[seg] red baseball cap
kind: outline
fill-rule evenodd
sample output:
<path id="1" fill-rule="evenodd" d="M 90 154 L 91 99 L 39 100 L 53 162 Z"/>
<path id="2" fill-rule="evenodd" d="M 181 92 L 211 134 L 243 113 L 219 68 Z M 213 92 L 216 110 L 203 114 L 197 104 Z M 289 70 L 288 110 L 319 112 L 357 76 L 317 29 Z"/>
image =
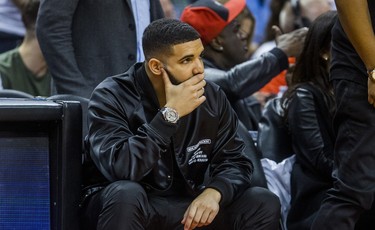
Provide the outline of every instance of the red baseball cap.
<path id="1" fill-rule="evenodd" d="M 245 8 L 246 4 L 245 0 L 230 0 L 226 3 L 224 5 L 214 0 L 199 0 L 194 3 L 185 7 L 181 15 L 181 21 L 186 22 L 194 28 L 200 33 L 203 44 L 207 44 L 220 34 L 222 30 L 235 19 L 244 8 Z"/>

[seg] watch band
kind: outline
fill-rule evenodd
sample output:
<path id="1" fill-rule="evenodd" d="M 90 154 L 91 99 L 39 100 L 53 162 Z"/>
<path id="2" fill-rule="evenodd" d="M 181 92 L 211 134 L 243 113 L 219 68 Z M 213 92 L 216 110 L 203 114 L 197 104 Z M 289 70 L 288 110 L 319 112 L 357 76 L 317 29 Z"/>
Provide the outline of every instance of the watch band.
<path id="1" fill-rule="evenodd" d="M 175 124 L 179 120 L 179 116 L 178 112 L 174 109 L 169 107 L 164 107 L 160 110 L 165 120 L 170 123 L 174 123 Z"/>
<path id="2" fill-rule="evenodd" d="M 368 70 L 367 71 L 368 77 L 374 84 L 375 82 L 375 68 L 372 69 Z"/>

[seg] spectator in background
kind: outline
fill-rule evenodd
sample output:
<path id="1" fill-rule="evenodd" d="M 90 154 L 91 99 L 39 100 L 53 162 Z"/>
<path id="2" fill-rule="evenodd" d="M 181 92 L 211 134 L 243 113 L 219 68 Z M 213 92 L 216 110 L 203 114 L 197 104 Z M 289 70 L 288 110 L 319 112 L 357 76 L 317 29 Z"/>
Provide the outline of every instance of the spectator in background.
<path id="1" fill-rule="evenodd" d="M 337 107 L 334 123 L 337 135 L 334 152 L 335 167 L 332 175 L 334 179 L 333 187 L 327 193 L 327 197 L 323 202 L 311 229 L 316 230 L 336 229 L 345 230 L 357 229 L 358 219 L 364 215 L 365 210 L 369 210 L 374 205 L 375 185 L 375 106 L 375 37 L 374 33 L 375 27 L 375 0 L 336 0 L 336 5 L 339 18 L 332 30 L 332 59 L 330 73 L 330 78 L 333 84 Z M 368 223 L 361 229 L 374 229 L 374 213 Z"/>
<path id="2" fill-rule="evenodd" d="M 144 28 L 153 20 L 164 17 L 162 9 L 159 1 L 137 0 L 115 0 L 107 1 L 97 0 L 91 1 L 75 0 L 71 1 L 51 0 L 41 0 L 41 4 L 37 22 L 37 36 L 51 73 L 58 94 L 71 94 L 89 98 L 94 88 L 106 77 L 124 72 L 133 64 L 144 59 L 141 44 L 141 38 Z"/>
<path id="3" fill-rule="evenodd" d="M 160 0 L 161 5 L 164 13 L 165 17 L 170 18 L 176 18 L 176 12 L 173 2 L 170 0 Z"/>
<path id="4" fill-rule="evenodd" d="M 284 35 L 277 38 L 279 42 L 278 47 L 259 58 L 254 60 L 248 60 L 247 55 L 249 39 L 246 37 L 252 34 L 252 30 L 248 35 L 244 35 L 240 29 L 241 27 L 238 17 L 244 18 L 243 12 L 246 6 L 245 0 L 230 0 L 223 4 L 209 0 L 199 0 L 193 4 L 186 7 L 181 16 L 181 20 L 191 25 L 201 34 L 201 38 L 205 47 L 205 54 L 203 58 L 205 65 L 205 74 L 206 80 L 214 82 L 219 85 L 226 94 L 237 114 L 248 130 L 257 130 L 258 119 L 260 115 L 260 112 L 256 105 L 252 109 L 250 105 L 254 105 L 251 95 L 283 70 L 288 68 L 288 56 L 296 55 L 300 52 L 307 29 L 303 29 L 294 33 Z"/>
<path id="5" fill-rule="evenodd" d="M 283 33 L 286 33 L 302 27 L 308 27 L 314 19 L 323 13 L 329 11 L 332 7 L 329 0 L 288 0 L 290 1 L 285 1 L 281 8 L 281 10 L 279 14 L 279 25 Z M 285 90 L 287 86 L 285 78 L 286 72 L 285 71 L 276 77 L 270 82 L 257 92 L 255 96 L 260 100 L 261 104 L 264 104 L 266 99 L 276 96 L 280 91 Z M 254 52 L 253 57 L 254 58 L 258 57 L 265 52 L 271 49 L 275 46 L 275 41 L 273 40 L 267 42 L 263 44 Z M 289 59 L 290 64 L 293 65 L 296 61 L 295 56 Z M 280 7 L 276 7 L 275 10 L 280 9 Z M 277 15 L 277 12 L 273 13 Z"/>
<path id="6" fill-rule="evenodd" d="M 246 56 L 248 60 L 251 56 L 253 51 L 253 46 L 252 44 L 253 38 L 256 22 L 256 20 L 254 16 L 250 10 L 246 7 L 243 8 L 243 9 L 236 18 L 235 20 L 237 20 L 240 26 L 238 29 L 239 35 L 242 39 L 246 40 L 247 52 Z M 230 0 L 216 0 L 222 4 L 226 3 Z"/>
<path id="7" fill-rule="evenodd" d="M 35 96 L 42 96 L 46 97 L 51 95 L 51 77 L 48 71 L 47 65 L 40 49 L 38 41 L 35 32 L 35 26 L 40 0 L 23 0 L 22 4 L 19 5 L 22 16 L 22 20 L 26 29 L 26 34 L 20 46 L 12 50 L 6 52 L 0 55 L 0 88 L 7 89 L 12 89 L 25 92 Z"/>
<path id="8" fill-rule="evenodd" d="M 335 111 L 335 104 L 332 86 L 329 81 L 331 30 L 337 18 L 337 13 L 334 11 L 330 11 L 321 15 L 312 23 L 306 36 L 305 44 L 301 54 L 296 64 L 290 80 L 289 87 L 282 98 L 281 103 L 285 110 L 285 114 L 293 151 L 293 153 L 297 156 L 291 172 L 291 199 L 290 210 L 287 219 L 287 230 L 309 230 L 326 192 L 332 185 L 332 180 L 331 175 L 333 168 L 333 152 L 335 137 L 333 126 L 333 115 Z"/>
<path id="9" fill-rule="evenodd" d="M 25 34 L 25 28 L 22 22 L 21 17 L 21 13 L 19 9 L 22 0 L 0 0 L 0 53 L 10 50 L 18 46 L 22 41 Z"/>

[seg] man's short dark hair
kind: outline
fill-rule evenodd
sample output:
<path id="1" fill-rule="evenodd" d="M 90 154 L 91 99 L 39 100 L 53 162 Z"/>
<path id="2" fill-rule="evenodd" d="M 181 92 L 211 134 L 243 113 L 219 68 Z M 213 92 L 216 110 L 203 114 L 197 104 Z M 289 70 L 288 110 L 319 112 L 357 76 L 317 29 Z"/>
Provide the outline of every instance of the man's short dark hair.
<path id="1" fill-rule="evenodd" d="M 160 55 L 169 54 L 171 46 L 183 43 L 193 41 L 200 38 L 199 33 L 192 27 L 186 23 L 179 21 L 181 20 L 164 18 L 157 20 L 153 21 L 144 31 L 142 41 L 143 45 L 143 49 L 146 60 L 148 60 L 156 55 Z"/>

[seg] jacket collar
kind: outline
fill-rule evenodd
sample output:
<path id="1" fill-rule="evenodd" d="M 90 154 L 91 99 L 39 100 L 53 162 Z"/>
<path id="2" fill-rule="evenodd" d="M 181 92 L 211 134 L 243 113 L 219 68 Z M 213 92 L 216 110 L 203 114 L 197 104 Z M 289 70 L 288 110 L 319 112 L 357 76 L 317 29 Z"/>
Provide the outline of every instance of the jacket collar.
<path id="1" fill-rule="evenodd" d="M 143 98 L 148 101 L 149 101 L 151 105 L 156 107 L 159 108 L 159 104 L 156 93 L 148 76 L 145 69 L 144 64 L 139 63 L 135 65 L 135 81 L 138 82 L 137 86 L 138 90 Z"/>

